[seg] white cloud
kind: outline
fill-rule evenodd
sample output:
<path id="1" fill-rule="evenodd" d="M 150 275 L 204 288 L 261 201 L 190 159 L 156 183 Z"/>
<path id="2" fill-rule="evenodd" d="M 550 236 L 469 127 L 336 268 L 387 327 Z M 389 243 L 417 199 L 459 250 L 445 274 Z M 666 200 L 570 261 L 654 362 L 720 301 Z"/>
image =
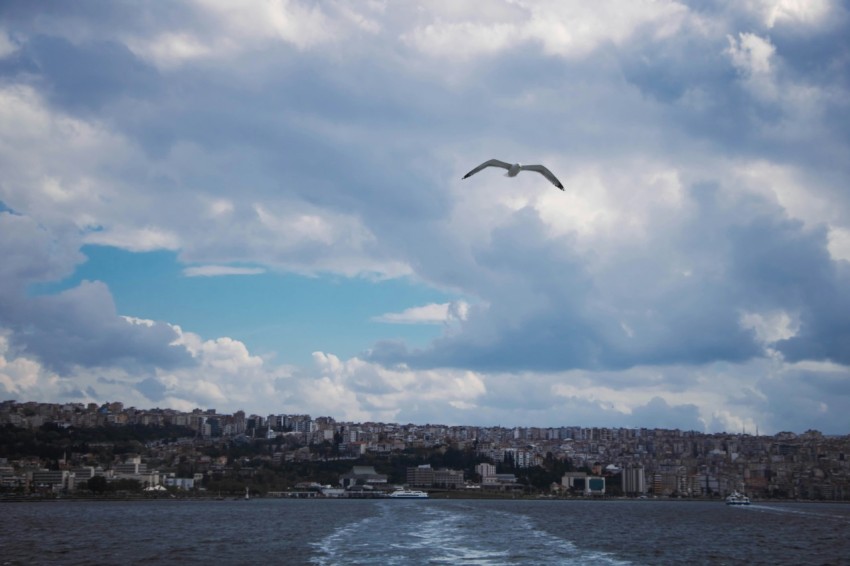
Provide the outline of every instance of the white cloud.
<path id="1" fill-rule="evenodd" d="M 84 240 L 86 244 L 93 244 L 111 246 L 135 252 L 142 252 L 160 250 L 177 250 L 181 248 L 179 236 L 170 230 L 159 227 L 145 226 L 136 228 L 120 226 L 115 226 L 91 232 L 85 235 Z"/>
<path id="2" fill-rule="evenodd" d="M 739 365 L 719 364 L 703 367 L 695 374 L 699 387 L 693 388 L 693 370 L 682 366 L 655 367 L 647 366 L 616 372 L 523 373 L 519 374 L 485 373 L 456 370 L 414 370 L 404 367 L 387 368 L 355 358 L 343 360 L 332 354 L 315 352 L 313 370 L 276 367 L 249 353 L 242 343 L 225 337 L 209 341 L 180 330 L 178 342 L 190 349 L 200 366 L 155 373 L 156 397 L 146 397 L 142 381 L 151 377 L 108 368 L 95 373 L 80 368 L 63 377 L 42 367 L 36 360 L 13 354 L 5 337 L 0 335 L 0 391 L 7 396 L 30 400 L 103 402 L 118 399 L 137 407 L 168 406 L 188 411 L 196 407 L 215 407 L 222 411 L 288 412 L 330 415 L 342 420 L 398 422 L 430 422 L 514 426 L 665 426 L 710 431 L 754 430 L 757 425 L 765 433 L 825 426 L 834 415 L 850 409 L 850 396 L 835 394 L 829 403 L 820 402 L 821 392 L 811 384 L 828 385 L 830 379 L 847 380 L 848 368 L 834 364 L 786 364 L 777 359 L 757 360 Z M 819 407 L 820 417 L 813 423 L 811 413 L 798 413 L 792 420 L 776 398 L 786 388 L 795 388 L 794 406 Z M 652 423 L 644 421 L 647 410 L 652 412 Z"/>
<path id="3" fill-rule="evenodd" d="M 752 33 L 739 33 L 737 38 L 730 35 L 728 37 L 729 45 L 727 52 L 733 65 L 738 71 L 748 89 L 756 96 L 765 100 L 772 100 L 778 96 L 777 87 L 774 78 L 776 49 L 769 40 Z"/>
<path id="4" fill-rule="evenodd" d="M 784 24 L 800 24 L 810 26 L 816 26 L 822 23 L 831 13 L 835 4 L 827 0 L 750 0 L 749 3 L 753 9 L 760 13 L 764 19 L 765 25 L 769 28 Z"/>
<path id="5" fill-rule="evenodd" d="M 386 313 L 371 319 L 374 321 L 379 322 L 399 324 L 444 324 L 456 320 L 465 320 L 469 309 L 469 305 L 463 301 L 454 301 L 456 302 L 438 303 L 434 303 L 422 306 L 414 307 L 409 308 L 397 313 Z"/>
<path id="6" fill-rule="evenodd" d="M 155 321 L 148 319 L 143 319 L 136 317 L 126 316 L 122 316 L 121 318 L 132 324 L 142 326 L 149 328 L 152 328 L 156 323 Z"/>
<path id="7" fill-rule="evenodd" d="M 58 376 L 52 375 L 45 375 L 37 362 L 24 358 L 8 358 L 10 350 L 7 337 L 2 333 L 0 337 L 0 384 L 5 390 L 6 394 L 18 396 L 31 394 L 40 381 L 55 382 Z M 43 394 L 39 390 L 37 394 Z"/>
<path id="8" fill-rule="evenodd" d="M 260 223 L 288 245 L 293 245 L 299 241 L 314 241 L 326 245 L 333 243 L 338 236 L 336 233 L 338 226 L 324 218 L 319 214 L 293 214 L 277 215 L 258 203 L 254 208 Z M 367 234 L 357 234 L 363 239 L 368 238 Z"/>
<path id="9" fill-rule="evenodd" d="M 841 259 L 846 261 L 850 261 L 850 229 L 842 227 L 840 228 L 833 228 L 829 234 L 829 244 L 828 249 L 832 257 L 837 260 Z"/>
<path id="10" fill-rule="evenodd" d="M 313 357 L 320 377 L 319 386 L 322 395 L 314 392 L 307 407 L 311 411 L 324 414 L 334 408 L 346 419 L 357 417 L 361 420 L 406 421 L 419 411 L 434 414 L 459 405 L 472 409 L 476 404 L 476 400 L 487 392 L 483 377 L 472 371 L 414 371 L 404 367 L 387 368 L 355 358 L 343 361 L 333 354 L 314 352 Z"/>
<path id="11" fill-rule="evenodd" d="M 436 12 L 427 23 L 420 24 L 401 36 L 401 40 L 431 57 L 472 58 L 478 56 L 495 54 L 517 48 L 526 43 L 542 44 L 545 53 L 570 58 L 579 58 L 608 43 L 622 44 L 638 32 L 650 34 L 656 38 L 668 36 L 680 28 L 688 10 L 676 2 L 654 2 L 638 1 L 626 3 L 610 1 L 596 2 L 592 5 L 579 1 L 555 1 L 526 4 L 520 2 L 497 5 L 483 20 L 478 13 L 455 13 L 444 19 Z"/>
<path id="12" fill-rule="evenodd" d="M 242 4 L 216 0 L 194 0 L 189 4 L 194 4 L 204 25 L 195 25 L 172 22 L 169 30 L 151 36 L 134 34 L 125 36 L 125 41 L 135 53 L 162 68 L 168 70 L 200 60 L 234 58 L 244 52 L 273 47 L 276 42 L 290 45 L 299 50 L 308 50 L 323 46 L 342 43 L 359 33 L 376 34 L 382 27 L 372 15 L 375 7 L 368 4 L 353 6 L 340 2 L 316 4 L 294 0 L 274 0 L 266 2 Z"/>
<path id="13" fill-rule="evenodd" d="M 849 210 L 846 203 L 835 199 L 833 189 L 829 184 L 823 183 L 807 172 L 791 165 L 763 160 L 732 163 L 728 167 L 736 185 L 770 200 L 776 200 L 783 208 L 789 217 L 801 220 L 809 230 L 825 226 L 829 229 L 829 251 L 833 259 L 850 259 L 850 250 L 845 244 L 844 234 L 850 231 Z"/>
<path id="14" fill-rule="evenodd" d="M 9 173 L 0 188 L 0 201 L 12 209 L 35 217 L 55 230 L 70 221 L 82 232 L 83 243 L 118 247 L 130 251 L 181 250 L 185 261 L 210 264 L 248 262 L 305 273 L 328 271 L 349 275 L 376 274 L 381 277 L 394 277 L 411 273 L 405 261 L 383 255 L 371 230 L 354 214 L 317 207 L 289 194 L 268 196 L 257 190 L 263 201 L 234 203 L 232 199 L 212 196 L 192 182 L 193 176 L 206 176 L 208 167 L 239 158 L 187 143 L 177 144 L 162 158 L 146 155 L 129 140 L 99 123 L 80 119 L 52 108 L 37 91 L 27 86 L 0 87 L 0 168 Z M 138 170 L 149 170 L 148 177 L 139 174 Z"/>
<path id="15" fill-rule="evenodd" d="M 729 46 L 728 52 L 734 66 L 743 74 L 747 76 L 769 75 L 772 70 L 771 61 L 775 54 L 776 50 L 769 40 L 752 33 L 739 33 L 737 38 L 728 35 Z"/>
<path id="16" fill-rule="evenodd" d="M 753 330 L 758 340 L 764 344 L 769 345 L 778 341 L 790 338 L 796 335 L 799 330 L 799 321 L 787 313 L 782 311 L 767 313 L 760 313 L 748 312 L 742 313 L 740 322 L 743 327 Z"/>
<path id="17" fill-rule="evenodd" d="M 212 218 L 226 217 L 234 212 L 235 207 L 232 201 L 228 199 L 216 198 L 217 199 L 212 199 L 207 202 L 208 215 Z"/>
<path id="18" fill-rule="evenodd" d="M 493 2 L 487 10 L 447 0 L 420 4 L 292 1 L 247 5 L 201 1 L 148 6 L 145 18 L 130 4 L 93 16 L 71 9 L 20 17 L 13 36 L 0 32 L 0 57 L 23 64 L 8 66 L 0 93 L 0 201 L 15 213 L 1 213 L 0 326 L 9 326 L 2 386 L 16 395 L 124 397 L 143 407 L 153 399 L 178 405 L 240 403 L 250 410 L 299 410 L 354 417 L 536 422 L 629 423 L 659 415 L 693 425 L 740 427 L 744 422 L 805 423 L 788 406 L 828 417 L 845 405 L 833 379 L 846 370 L 816 366 L 839 359 L 847 285 L 840 260 L 850 258 L 846 169 L 846 57 L 830 47 L 846 26 L 838 4 L 784 0 L 702 5 L 697 12 L 678 2 Z M 136 251 L 176 250 L 188 277 L 281 272 L 384 277 L 407 276 L 472 301 L 420 305 L 374 318 L 390 323 L 450 323 L 426 359 L 412 351 L 385 366 L 359 358 L 317 355 L 315 368 L 276 367 L 233 338 L 186 333 L 166 324 L 120 318 L 105 283 L 87 283 L 56 296 L 32 298 L 20 292 L 34 282 L 62 280 L 82 260 L 78 248 L 88 242 Z M 535 176 L 506 179 L 496 173 L 459 181 L 472 165 L 490 157 L 541 161 L 555 170 L 568 189 L 560 193 Z M 55 370 L 50 352 L 20 349 L 36 309 L 52 352 L 100 366 L 100 382 L 76 366 Z M 801 348 L 797 365 L 784 362 L 791 339 L 823 348 Z M 795 387 L 805 390 L 798 400 L 779 396 Z M 144 377 L 126 359 L 146 366 Z"/>
<path id="19" fill-rule="evenodd" d="M 688 12 L 687 8 L 677 2 L 664 2 L 642 1 L 625 3 L 613 1 L 598 2 L 591 5 L 578 0 L 570 2 L 553 2 L 547 5 L 534 5 L 528 28 L 532 37 L 543 43 L 545 52 L 569 57 L 582 56 L 607 43 L 622 45 L 637 32 L 657 39 L 669 36 L 680 28 Z"/>
<path id="20" fill-rule="evenodd" d="M 31 87 L 23 85 L 0 86 L 0 168 L 6 171 L 5 182 L 0 185 L 0 199 L 8 206 L 18 211 L 37 215 L 40 221 L 52 224 L 71 221 L 81 228 L 96 224 L 106 202 L 117 198 L 118 189 L 99 182 L 96 176 L 98 164 L 108 157 L 122 159 L 125 148 L 125 142 L 96 123 L 87 122 L 59 112 L 53 112 L 40 93 Z"/>
<path id="21" fill-rule="evenodd" d="M 262 268 L 256 268 L 214 265 L 206 265 L 204 266 L 196 266 L 184 268 L 183 274 L 188 277 L 196 277 L 200 276 L 205 277 L 223 276 L 230 275 L 257 275 L 267 272 Z"/>
<path id="22" fill-rule="evenodd" d="M 189 32 L 181 31 L 163 33 L 153 38 L 140 39 L 130 38 L 127 45 L 142 57 L 153 61 L 164 68 L 170 68 L 185 62 L 212 56 L 217 52 L 229 51 L 230 43 L 225 41 L 217 45 L 211 44 Z"/>
<path id="23" fill-rule="evenodd" d="M 8 33 L 2 28 L 0 28 L 0 59 L 5 58 L 14 53 L 19 49 L 18 45 L 14 42 Z"/>
<path id="24" fill-rule="evenodd" d="M 403 35 L 401 39 L 419 51 L 433 57 L 458 56 L 464 60 L 488 54 L 494 54 L 511 47 L 524 35 L 517 25 L 510 23 L 501 23 L 483 24 L 468 22 L 430 23 Z"/>

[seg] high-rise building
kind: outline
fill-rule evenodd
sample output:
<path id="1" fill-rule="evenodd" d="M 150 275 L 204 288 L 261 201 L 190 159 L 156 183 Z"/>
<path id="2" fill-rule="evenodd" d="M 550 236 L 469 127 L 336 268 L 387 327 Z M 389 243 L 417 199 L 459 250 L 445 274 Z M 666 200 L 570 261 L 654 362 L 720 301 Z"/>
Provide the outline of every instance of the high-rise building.
<path id="1" fill-rule="evenodd" d="M 411 467 L 407 468 L 406 480 L 408 485 L 415 486 L 431 486 L 434 482 L 434 470 L 428 464 L 415 467 Z"/>
<path id="2" fill-rule="evenodd" d="M 489 463 L 480 463 L 475 466 L 475 471 L 483 478 L 494 476 L 496 475 L 496 465 Z"/>
<path id="3" fill-rule="evenodd" d="M 625 494 L 630 495 L 640 495 L 646 493 L 646 482 L 644 468 L 642 465 L 632 466 L 624 467 L 621 474 L 622 482 L 622 489 Z"/>

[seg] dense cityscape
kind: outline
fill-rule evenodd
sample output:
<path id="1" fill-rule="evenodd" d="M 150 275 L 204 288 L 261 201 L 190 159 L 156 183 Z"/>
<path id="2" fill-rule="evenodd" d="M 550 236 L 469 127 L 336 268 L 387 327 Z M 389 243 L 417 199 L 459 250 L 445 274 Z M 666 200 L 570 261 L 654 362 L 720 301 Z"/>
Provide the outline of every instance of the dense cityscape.
<path id="1" fill-rule="evenodd" d="M 117 402 L 104 404 L 17 402 L 0 402 L 0 487 L 4 497 L 46 497 L 140 493 L 149 496 L 208 496 L 243 493 L 262 496 L 373 497 L 401 485 L 426 489 L 447 496 L 488 496 L 721 498 L 737 490 L 757 499 L 806 499 L 835 501 L 850 500 L 850 435 L 827 436 L 815 430 L 759 435 L 757 431 L 710 434 L 680 430 L 585 427 L 492 427 L 339 422 L 330 417 L 289 414 L 268 415 L 220 414 L 215 410 L 136 409 Z"/>

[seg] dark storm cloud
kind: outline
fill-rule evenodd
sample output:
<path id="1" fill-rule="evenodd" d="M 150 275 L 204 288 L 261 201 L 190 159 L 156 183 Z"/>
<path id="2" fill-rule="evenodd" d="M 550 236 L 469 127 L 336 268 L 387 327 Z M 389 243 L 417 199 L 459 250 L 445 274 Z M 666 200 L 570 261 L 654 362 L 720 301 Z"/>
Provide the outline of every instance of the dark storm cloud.
<path id="1" fill-rule="evenodd" d="M 130 30 L 141 33 L 150 33 L 179 27 L 191 18 L 196 25 L 203 25 L 202 14 L 190 4 L 175 2 L 160 3 L 128 2 L 116 2 L 109 0 L 82 0 L 75 2 L 67 2 L 60 0 L 50 0 L 42 2 L 32 2 L 28 0 L 4 0 L 0 5 L 0 19 L 10 23 L 15 33 L 35 35 L 46 31 L 56 35 L 75 36 L 105 35 L 114 30 Z"/>
<path id="2" fill-rule="evenodd" d="M 791 359 L 848 361 L 848 282 L 845 263 L 834 261 L 827 252 L 825 232 L 788 219 L 779 207 L 759 197 L 743 195 L 727 200 L 731 193 L 700 184 L 690 191 L 695 210 L 670 226 L 659 225 L 658 248 L 645 250 L 646 256 L 621 257 L 614 273 L 589 277 L 581 260 L 569 257 L 566 241 L 544 240 L 534 235 L 535 216 L 527 211 L 517 215 L 514 227 L 495 231 L 491 248 L 476 255 L 476 268 L 501 274 L 477 285 L 470 284 L 490 309 L 474 308 L 457 332 L 437 340 L 428 349 L 409 351 L 399 344 L 379 343 L 368 355 L 371 360 L 389 364 L 403 362 L 416 367 L 465 367 L 485 371 L 501 368 L 512 370 L 624 369 L 637 365 L 702 364 L 714 361 L 741 362 L 764 353 L 753 332 L 741 325 L 742 312 L 802 312 L 800 334 L 775 346 Z M 669 279 L 669 259 L 659 252 L 672 238 L 680 254 L 694 262 L 693 275 Z M 606 277 L 622 278 L 622 284 Z"/>
<path id="3" fill-rule="evenodd" d="M 736 157 L 768 158 L 804 167 L 811 176 L 835 187 L 832 198 L 846 208 L 850 205 L 846 192 L 840 188 L 850 171 L 850 164 L 843 157 L 850 145 L 850 114 L 846 92 L 850 84 L 850 37 L 847 33 L 848 12 L 834 5 L 830 21 L 820 26 L 790 25 L 781 21 L 770 27 L 751 11 L 733 9 L 726 3 L 707 2 L 697 6 L 689 4 L 690 9 L 727 20 L 727 27 L 719 33 L 690 33 L 674 34 L 661 40 L 636 39 L 625 49 L 612 53 L 629 83 L 657 101 L 663 109 L 661 116 L 670 142 L 679 143 L 682 138 L 670 135 L 676 131 L 692 140 L 699 139 L 711 144 L 714 152 Z M 741 34 L 754 34 L 774 48 L 769 71 L 762 78 L 776 89 L 772 95 L 757 97 L 747 87 L 748 73 L 730 64 L 730 42 L 740 42 Z M 781 135 L 783 129 L 793 130 Z"/>
<path id="4" fill-rule="evenodd" d="M 700 420 L 698 406 L 690 404 L 671 406 L 660 397 L 655 397 L 645 405 L 634 408 L 628 419 L 630 424 L 625 426 L 642 427 L 651 422 L 653 427 L 659 428 L 700 431 L 704 431 L 704 423 Z"/>
<path id="5" fill-rule="evenodd" d="M 789 361 L 812 360 L 827 360 L 850 366 L 850 316 L 850 298 L 847 290 L 850 286 L 850 270 L 846 263 L 832 266 L 822 281 L 822 285 L 805 285 L 812 290 L 806 296 L 800 317 L 800 330 L 798 335 L 778 342 L 776 347 Z"/>
<path id="6" fill-rule="evenodd" d="M 192 359 L 183 346 L 170 345 L 177 337 L 173 328 L 161 322 L 150 325 L 131 323 L 117 315 L 110 293 L 104 284 L 97 282 L 85 282 L 78 287 L 53 296 L 42 296 L 0 305 L 0 325 L 13 330 L 10 343 L 16 353 L 35 357 L 45 366 L 61 374 L 76 365 L 95 367 L 117 366 L 135 370 L 154 367 L 174 368 L 193 364 Z"/>
<path id="7" fill-rule="evenodd" d="M 148 377 L 140 382 L 135 386 L 138 391 L 154 402 L 159 402 L 166 396 L 167 389 L 161 382 L 152 377 Z"/>
<path id="8" fill-rule="evenodd" d="M 37 70 L 39 79 L 46 83 L 46 91 L 54 104 L 70 111 L 93 111 L 110 102 L 121 97 L 148 97 L 159 87 L 159 78 L 155 69 L 138 59 L 125 45 L 111 41 L 85 42 L 77 46 L 64 38 L 37 36 L 27 42 L 18 56 L 21 60 L 21 66 L 30 71 Z"/>
<path id="9" fill-rule="evenodd" d="M 635 50 L 619 52 L 623 74 L 628 81 L 660 104 L 664 109 L 666 122 L 668 126 L 686 131 L 689 135 L 716 140 L 720 143 L 730 143 L 739 148 L 755 131 L 741 126 L 750 122 L 753 102 L 750 97 L 736 86 L 738 75 L 724 52 L 729 46 L 726 37 L 686 39 L 677 35 L 662 42 L 637 45 Z"/>
<path id="10" fill-rule="evenodd" d="M 745 286 L 746 294 L 741 306 L 783 308 L 799 315 L 800 328 L 796 336 L 777 342 L 775 346 L 790 361 L 813 360 L 827 360 L 850 365 L 850 291 L 850 267 L 846 261 L 833 261 L 828 252 L 826 232 L 822 228 L 806 230 L 800 222 L 774 217 L 758 216 L 746 225 L 732 227 L 728 233 L 732 244 L 731 273 L 734 280 Z"/>
<path id="11" fill-rule="evenodd" d="M 765 418 L 759 425 L 769 430 L 784 431 L 802 431 L 812 429 L 819 430 L 828 434 L 847 434 L 846 416 L 850 410 L 850 389 L 847 385 L 850 376 L 845 369 L 821 372 L 794 369 L 789 371 L 779 379 L 771 379 L 762 384 L 761 391 L 764 396 L 759 408 Z"/>
<path id="12" fill-rule="evenodd" d="M 71 226 L 63 227 L 63 237 L 57 238 L 46 228 L 37 224 L 33 219 L 9 210 L 0 210 L 0 289 L 0 298 L 11 300 L 23 293 L 27 285 L 55 280 L 71 274 L 75 266 L 84 259 L 78 248 L 79 243 Z"/>
<path id="13" fill-rule="evenodd" d="M 552 369 L 558 367 L 594 367 L 597 363 L 598 348 L 594 348 L 594 330 L 582 311 L 582 300 L 587 294 L 590 283 L 582 265 L 574 258 L 570 248 L 564 241 L 541 238 L 544 227 L 534 211 L 524 208 L 513 217 L 512 223 L 494 231 L 491 246 L 475 251 L 465 274 L 459 267 L 456 277 L 490 304 L 488 311 L 479 318 L 477 309 L 464 325 L 462 334 L 439 339 L 430 352 L 416 352 L 402 358 L 411 365 L 469 367 L 483 369 Z M 373 360 L 392 363 L 399 350 L 388 344 L 377 344 L 368 357 Z"/>
<path id="14" fill-rule="evenodd" d="M 28 286 L 33 283 L 55 280 L 70 274 L 74 265 L 82 260 L 77 241 L 71 229 L 61 238 L 26 216 L 0 212 L 0 305 L 0 327 L 12 331 L 8 341 L 16 353 L 35 357 L 48 367 L 60 372 L 66 371 L 73 366 L 176 367 L 193 363 L 191 357 L 183 346 L 170 346 L 177 336 L 171 327 L 160 322 L 152 325 L 132 324 L 117 314 L 111 295 L 103 283 L 88 282 L 57 295 L 37 296 L 28 295 Z"/>
<path id="15" fill-rule="evenodd" d="M 257 20 L 257 11 L 199 3 L 0 2 L 0 27 L 16 49 L 0 60 L 0 75 L 34 135 L 3 138 L 9 148 L 32 142 L 31 151 L 10 152 L 9 164 L 36 155 L 20 186 L 0 185 L 23 219 L 0 240 L 0 322 L 14 353 L 26 352 L 53 368 L 114 366 L 136 370 L 127 393 L 160 400 L 165 393 L 150 371 L 193 363 L 168 324 L 133 324 L 118 316 L 108 289 L 94 281 L 52 297 L 25 296 L 28 284 L 63 279 L 80 260 L 77 221 L 120 232 L 110 243 L 133 248 L 139 233 L 155 232 L 146 245 L 178 247 L 180 260 L 224 264 L 235 260 L 302 273 L 362 273 L 381 262 L 409 268 L 414 279 L 470 299 L 470 314 L 423 350 L 397 342 L 378 343 L 366 360 L 422 368 L 449 367 L 486 371 L 475 390 L 449 408 L 449 397 L 437 395 L 409 412 L 422 422 L 444 414 L 462 423 L 476 409 L 496 420 L 511 410 L 516 422 L 571 409 L 579 421 L 698 428 L 696 406 L 671 402 L 670 397 L 693 398 L 702 370 L 713 366 L 746 367 L 772 348 L 791 360 L 831 360 L 848 364 L 848 267 L 826 250 L 835 228 L 847 229 L 850 129 L 847 22 L 841 5 L 827 24 L 766 23 L 767 3 L 689 2 L 684 6 L 650 2 L 636 11 L 665 14 L 636 30 L 624 10 L 596 11 L 587 4 L 495 7 L 492 13 L 397 5 L 362 15 L 320 4 L 281 3 L 275 15 L 293 25 L 307 12 L 345 34 L 339 43 L 313 43 Z M 495 174 L 459 184 L 462 173 L 490 156 L 508 160 L 546 159 L 568 183 L 563 202 L 551 201 L 526 179 L 506 180 Z M 743 313 L 784 313 L 800 326 L 795 337 L 771 343 L 740 323 Z M 811 221 L 780 196 L 785 184 L 829 205 L 829 214 Z M 800 387 L 795 409 L 826 412 L 819 400 L 841 390 L 844 373 L 820 387 Z M 751 77 L 742 33 L 772 54 L 763 76 Z M 303 216 L 316 223 L 302 241 L 269 246 Z M 728 402 L 740 415 L 758 405 L 761 392 L 754 388 Z M 619 401 L 611 404 L 573 388 L 551 394 L 574 379 Z M 743 181 L 755 162 L 787 176 Z M 564 27 L 564 38 L 542 37 L 534 17 Z M 643 407 L 623 400 L 631 391 L 663 392 Z M 387 411 L 385 399 L 368 398 L 355 410 Z M 562 221 L 575 203 L 587 232 Z M 667 188 L 680 205 L 657 205 L 655 191 Z M 82 135 L 62 138 L 55 148 L 43 149 L 64 126 Z M 366 385 L 353 380 L 332 394 L 362 393 Z M 516 34 L 493 40 L 489 24 L 503 25 Z M 656 174 L 675 179 L 663 188 L 645 179 Z M 729 383 L 755 379 L 729 371 Z M 774 428 L 790 416 L 777 407 Z M 327 237 L 327 224 L 350 238 Z M 761 384 L 788 397 L 794 389 Z M 719 428 L 738 419 L 721 414 Z M 725 406 L 720 393 L 707 403 Z M 268 210 L 268 226 L 256 209 Z"/>

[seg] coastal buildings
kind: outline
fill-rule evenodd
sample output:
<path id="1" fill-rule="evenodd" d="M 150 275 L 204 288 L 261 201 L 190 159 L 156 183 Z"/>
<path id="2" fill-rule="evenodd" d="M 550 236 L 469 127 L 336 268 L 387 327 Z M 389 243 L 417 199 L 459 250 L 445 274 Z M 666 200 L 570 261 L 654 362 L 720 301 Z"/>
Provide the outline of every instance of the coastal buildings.
<path id="1" fill-rule="evenodd" d="M 569 472 L 563 475 L 561 483 L 567 490 L 587 496 L 604 496 L 606 492 L 606 484 L 605 477 L 589 475 L 584 472 Z"/>
<path id="2" fill-rule="evenodd" d="M 340 483 L 343 488 L 351 488 L 357 486 L 366 486 L 371 489 L 377 488 L 381 488 L 387 485 L 387 476 L 384 474 L 380 474 L 371 466 L 355 466 L 349 473 L 345 474 L 340 477 Z"/>
<path id="3" fill-rule="evenodd" d="M 622 488 L 623 493 L 630 496 L 637 496 L 644 495 L 647 490 L 645 474 L 643 465 L 639 465 L 629 464 L 624 467 L 621 472 Z"/>
<path id="4" fill-rule="evenodd" d="M 41 484 L 67 489 L 100 474 L 109 480 L 131 479 L 152 487 L 159 484 L 189 485 L 175 480 L 192 478 L 192 487 L 231 473 L 246 479 L 256 472 L 225 456 L 200 455 L 198 451 L 220 443 L 248 445 L 255 440 L 269 442 L 269 452 L 261 457 L 272 467 L 289 463 L 340 459 L 389 457 L 396 453 L 450 449 L 474 454 L 476 462 L 468 467 L 466 478 L 461 470 L 417 467 L 400 480 L 410 484 L 455 489 L 476 476 L 482 489 L 523 489 L 529 484 L 518 481 L 537 467 L 565 466 L 605 479 L 605 495 L 691 497 L 721 497 L 737 489 L 758 497 L 850 500 L 850 436 L 826 436 L 817 431 L 756 435 L 641 428 L 637 429 L 569 426 L 559 427 L 496 427 L 340 422 L 328 416 L 313 418 L 305 414 L 249 415 L 241 410 L 229 416 L 208 408 L 184 412 L 168 409 L 139 409 L 121 404 L 44 403 L 0 401 L 0 425 L 35 431 L 46 425 L 66 430 L 102 427 L 175 427 L 169 442 L 150 442 L 140 447 L 158 463 L 150 465 L 140 453 L 113 461 L 93 462 L 80 453 L 54 459 L 47 471 L 44 460 L 0 461 L 0 487 L 12 489 L 32 480 L 35 471 L 69 472 L 61 478 L 40 476 Z M 348 484 L 381 482 L 374 468 L 346 479 Z M 115 444 L 107 440 L 86 443 L 90 455 L 110 452 Z"/>
<path id="5" fill-rule="evenodd" d="M 459 470 L 441 469 L 434 469 L 429 465 L 420 465 L 420 466 L 408 468 L 406 477 L 408 485 L 418 487 L 434 487 L 448 489 L 456 489 L 464 486 L 464 476 L 463 472 Z"/>

